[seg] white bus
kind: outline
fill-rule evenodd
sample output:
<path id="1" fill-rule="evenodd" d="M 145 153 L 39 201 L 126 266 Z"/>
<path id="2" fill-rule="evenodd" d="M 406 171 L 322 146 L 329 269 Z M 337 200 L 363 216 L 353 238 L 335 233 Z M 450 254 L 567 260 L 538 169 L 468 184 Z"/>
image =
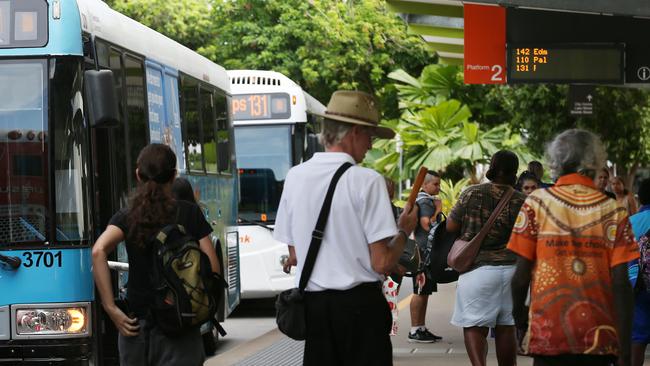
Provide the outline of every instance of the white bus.
<path id="1" fill-rule="evenodd" d="M 282 74 L 270 71 L 246 70 L 232 70 L 228 72 L 232 96 L 231 107 L 235 129 L 235 145 L 240 182 L 239 229 L 241 281 L 241 297 L 245 299 L 271 297 L 286 289 L 293 287 L 295 273 L 288 275 L 283 272 L 282 264 L 288 257 L 287 245 L 274 240 L 272 230 L 286 175 L 290 168 L 310 158 L 319 148 L 314 131 L 312 112 L 323 113 L 325 108 L 321 103 L 302 90 L 300 86 Z"/>

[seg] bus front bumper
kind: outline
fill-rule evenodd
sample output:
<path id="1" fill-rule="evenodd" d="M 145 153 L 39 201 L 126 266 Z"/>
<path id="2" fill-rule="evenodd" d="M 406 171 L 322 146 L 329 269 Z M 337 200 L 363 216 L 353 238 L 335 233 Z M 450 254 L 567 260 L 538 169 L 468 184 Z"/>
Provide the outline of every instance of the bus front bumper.
<path id="1" fill-rule="evenodd" d="M 0 365 L 12 365 L 20 363 L 31 365 L 66 365 L 83 366 L 90 365 L 92 353 L 92 348 L 89 338 L 76 340 L 72 339 L 58 340 L 0 341 Z"/>

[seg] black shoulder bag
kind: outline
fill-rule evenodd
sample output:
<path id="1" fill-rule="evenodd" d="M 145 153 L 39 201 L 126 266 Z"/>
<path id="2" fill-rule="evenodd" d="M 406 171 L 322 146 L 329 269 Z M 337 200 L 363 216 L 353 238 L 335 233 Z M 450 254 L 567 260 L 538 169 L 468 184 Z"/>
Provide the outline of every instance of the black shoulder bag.
<path id="1" fill-rule="evenodd" d="M 290 338 L 297 340 L 305 340 L 306 336 L 306 323 L 304 297 L 304 292 L 314 267 L 317 255 L 322 242 L 323 236 L 330 210 L 333 196 L 338 180 L 346 170 L 353 165 L 347 161 L 336 171 L 331 181 L 314 230 L 312 233 L 312 238 L 301 274 L 299 287 L 283 291 L 278 297 L 275 304 L 276 310 L 276 320 L 279 330 Z"/>

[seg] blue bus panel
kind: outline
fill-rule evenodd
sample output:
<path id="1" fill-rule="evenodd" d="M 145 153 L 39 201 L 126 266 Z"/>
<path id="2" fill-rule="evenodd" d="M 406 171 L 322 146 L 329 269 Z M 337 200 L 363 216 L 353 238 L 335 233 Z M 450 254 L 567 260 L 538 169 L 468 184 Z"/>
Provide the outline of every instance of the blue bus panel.
<path id="1" fill-rule="evenodd" d="M 48 1 L 49 30 L 48 42 L 45 47 L 14 48 L 0 49 L 0 56 L 25 56 L 48 55 L 69 55 L 82 56 L 83 54 L 81 19 L 77 4 L 75 0 L 61 0 L 59 5 L 61 13 L 60 19 L 54 19 L 53 12 L 54 11 L 53 0 Z"/>
<path id="2" fill-rule="evenodd" d="M 44 249 L 0 251 L 0 254 L 21 258 L 21 267 L 14 271 L 0 266 L 0 306 L 15 304 L 80 302 L 94 300 L 93 279 L 91 268 L 91 248 L 65 249 Z"/>

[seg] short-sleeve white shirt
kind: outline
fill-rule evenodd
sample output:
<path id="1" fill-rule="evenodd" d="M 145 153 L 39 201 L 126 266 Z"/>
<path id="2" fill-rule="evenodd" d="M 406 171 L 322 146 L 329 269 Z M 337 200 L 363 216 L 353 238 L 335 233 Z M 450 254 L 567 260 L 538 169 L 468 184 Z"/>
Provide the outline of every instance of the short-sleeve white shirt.
<path id="1" fill-rule="evenodd" d="M 323 239 L 306 291 L 321 291 L 329 289 L 345 290 L 366 282 L 383 281 L 383 275 L 375 272 L 371 266 L 369 244 L 396 235 L 397 229 L 384 179 L 374 170 L 354 165 L 343 174 L 336 187 Z M 292 168 L 287 175 L 275 222 L 274 239 L 294 246 L 298 262 L 297 267 L 296 286 L 298 286 L 302 269 L 311 240 L 312 234 L 328 188 L 335 171 L 345 162 L 355 163 L 353 158 L 346 153 L 327 152 L 315 154 L 309 161 Z"/>

